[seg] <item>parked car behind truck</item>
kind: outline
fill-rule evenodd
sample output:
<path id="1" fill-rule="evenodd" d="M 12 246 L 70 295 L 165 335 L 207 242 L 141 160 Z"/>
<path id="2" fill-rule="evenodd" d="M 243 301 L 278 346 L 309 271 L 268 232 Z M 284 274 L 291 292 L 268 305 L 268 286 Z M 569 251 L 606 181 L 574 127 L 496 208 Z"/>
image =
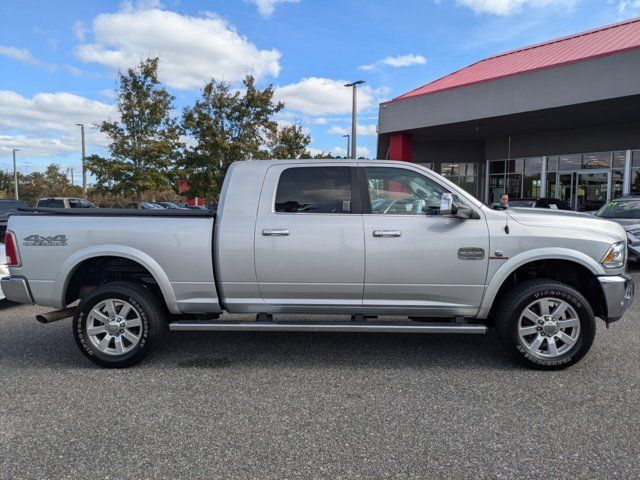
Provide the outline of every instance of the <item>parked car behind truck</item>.
<path id="1" fill-rule="evenodd" d="M 45 323 L 73 315 L 73 334 L 81 351 L 95 363 L 111 368 L 132 365 L 153 351 L 170 330 L 337 331 L 455 333 L 483 333 L 495 326 L 501 345 L 519 361 L 535 368 L 558 369 L 575 363 L 587 353 L 595 336 L 596 316 L 609 323 L 620 320 L 635 294 L 633 281 L 626 273 L 626 236 L 622 226 L 597 218 L 529 209 L 491 210 L 459 187 L 419 165 L 388 161 L 269 160 L 237 162 L 230 167 L 223 185 L 217 214 L 195 210 L 48 210 L 10 217 L 7 250 L 11 276 L 1 280 L 8 299 L 61 309 L 39 317 Z M 271 317 L 280 313 L 353 315 L 353 321 L 277 322 Z M 219 321 L 222 312 L 258 314 L 255 322 Z M 399 315 L 427 320 L 399 322 L 370 321 L 367 316 Z"/>

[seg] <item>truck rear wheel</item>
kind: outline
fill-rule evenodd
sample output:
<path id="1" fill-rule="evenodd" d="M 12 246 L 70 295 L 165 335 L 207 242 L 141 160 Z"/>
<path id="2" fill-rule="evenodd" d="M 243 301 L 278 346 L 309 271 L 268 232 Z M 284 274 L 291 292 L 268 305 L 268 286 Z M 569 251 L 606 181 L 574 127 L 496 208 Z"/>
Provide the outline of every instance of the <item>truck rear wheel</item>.
<path id="1" fill-rule="evenodd" d="M 536 279 L 519 284 L 506 294 L 497 310 L 496 327 L 499 339 L 504 348 L 520 362 L 530 367 L 548 370 L 563 369 L 577 362 L 589 351 L 595 336 L 595 317 L 589 304 L 579 292 L 565 284 L 556 281 Z"/>
<path id="2" fill-rule="evenodd" d="M 117 282 L 104 285 L 95 289 L 84 298 L 79 305 L 73 320 L 73 330 L 76 343 L 85 356 L 98 365 L 111 368 L 123 368 L 136 364 L 153 351 L 162 342 L 167 330 L 164 310 L 158 298 L 148 289 L 133 282 Z"/>

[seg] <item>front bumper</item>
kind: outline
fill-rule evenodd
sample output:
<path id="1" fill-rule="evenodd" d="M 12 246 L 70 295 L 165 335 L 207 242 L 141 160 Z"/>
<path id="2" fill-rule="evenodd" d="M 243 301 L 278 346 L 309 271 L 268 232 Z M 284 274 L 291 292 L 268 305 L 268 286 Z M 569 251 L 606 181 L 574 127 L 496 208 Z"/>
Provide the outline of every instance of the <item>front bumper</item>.
<path id="1" fill-rule="evenodd" d="M 625 274 L 614 276 L 605 276 L 597 277 L 603 291 L 606 302 L 606 319 L 607 323 L 613 322 L 618 320 L 622 317 L 633 301 L 634 293 L 634 282 L 631 276 Z"/>
<path id="2" fill-rule="evenodd" d="M 34 303 L 26 278 L 17 276 L 6 276 L 0 279 L 0 284 L 2 291 L 8 300 L 19 303 L 30 304 Z"/>

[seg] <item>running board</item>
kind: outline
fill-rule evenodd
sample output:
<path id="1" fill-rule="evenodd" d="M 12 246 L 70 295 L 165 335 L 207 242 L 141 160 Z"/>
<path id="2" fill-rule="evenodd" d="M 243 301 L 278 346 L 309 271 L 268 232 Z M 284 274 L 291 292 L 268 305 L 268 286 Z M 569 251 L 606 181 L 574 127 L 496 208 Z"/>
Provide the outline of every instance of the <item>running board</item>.
<path id="1" fill-rule="evenodd" d="M 484 334 L 488 331 L 486 325 L 462 323 L 430 323 L 426 324 L 406 323 L 376 323 L 372 322 L 360 323 L 349 322 L 333 323 L 322 323 L 318 322 L 298 323 L 289 322 L 285 323 L 266 323 L 248 322 L 244 323 L 236 322 L 201 323 L 176 322 L 168 324 L 171 331 L 254 331 L 258 332 L 269 331 L 292 332 L 383 332 L 406 333 L 450 333 L 473 334 Z"/>

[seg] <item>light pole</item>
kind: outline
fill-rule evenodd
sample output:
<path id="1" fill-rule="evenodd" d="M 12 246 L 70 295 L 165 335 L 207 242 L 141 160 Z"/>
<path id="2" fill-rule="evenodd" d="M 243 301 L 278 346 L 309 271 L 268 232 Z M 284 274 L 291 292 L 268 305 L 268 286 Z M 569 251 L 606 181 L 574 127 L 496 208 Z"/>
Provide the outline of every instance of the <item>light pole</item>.
<path id="1" fill-rule="evenodd" d="M 363 84 L 366 82 L 362 80 L 358 80 L 351 83 L 346 84 L 345 87 L 352 87 L 352 122 L 351 145 L 351 158 L 356 158 L 356 145 L 357 109 L 357 85 Z"/>
<path id="2" fill-rule="evenodd" d="M 347 139 L 347 143 L 346 156 L 348 158 L 350 158 L 350 135 L 348 134 L 344 135 L 342 135 L 342 137 Z"/>
<path id="3" fill-rule="evenodd" d="M 86 156 L 85 137 L 85 129 L 84 124 L 79 123 L 75 125 L 81 127 L 82 154 L 82 183 L 83 195 L 86 200 L 87 197 L 87 184 L 86 175 L 85 160 Z"/>
<path id="4" fill-rule="evenodd" d="M 18 184 L 18 179 L 16 163 L 16 152 L 20 150 L 18 149 L 13 149 L 13 163 L 14 185 L 14 189 L 15 199 L 17 200 L 19 199 Z"/>

